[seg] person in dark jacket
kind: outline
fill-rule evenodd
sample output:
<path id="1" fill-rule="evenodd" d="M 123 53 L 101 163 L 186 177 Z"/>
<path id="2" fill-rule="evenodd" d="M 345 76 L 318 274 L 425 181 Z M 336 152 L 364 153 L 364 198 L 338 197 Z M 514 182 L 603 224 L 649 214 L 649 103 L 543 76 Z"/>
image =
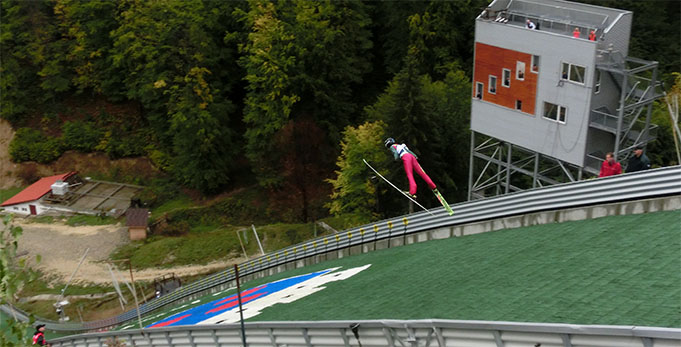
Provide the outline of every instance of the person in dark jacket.
<path id="1" fill-rule="evenodd" d="M 45 329 L 45 325 L 43 324 L 38 324 L 36 327 L 36 331 L 33 336 L 33 345 L 46 346 L 51 346 L 51 344 L 45 339 L 44 335 Z"/>
<path id="2" fill-rule="evenodd" d="M 626 172 L 628 173 L 633 172 L 641 171 L 650 169 L 651 165 L 650 161 L 647 156 L 643 152 L 643 147 L 639 146 L 634 151 L 634 155 L 629 159 Z"/>
<path id="3" fill-rule="evenodd" d="M 606 153 L 606 158 L 602 165 L 600 170 L 599 177 L 606 177 L 611 176 L 618 175 L 622 173 L 621 165 L 614 160 L 614 156 L 612 152 Z"/>

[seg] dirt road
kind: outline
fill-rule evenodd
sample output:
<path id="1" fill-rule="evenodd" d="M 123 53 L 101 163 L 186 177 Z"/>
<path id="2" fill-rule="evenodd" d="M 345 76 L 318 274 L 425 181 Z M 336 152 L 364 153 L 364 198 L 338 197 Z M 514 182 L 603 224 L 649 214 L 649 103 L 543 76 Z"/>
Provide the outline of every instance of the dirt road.
<path id="1" fill-rule="evenodd" d="M 126 228 L 120 225 L 88 226 L 73 227 L 59 223 L 48 224 L 28 223 L 21 219 L 16 219 L 14 224 L 23 227 L 23 233 L 19 240 L 19 252 L 28 252 L 28 257 L 35 260 L 35 255 L 40 254 L 43 260 L 37 266 L 45 275 L 59 277 L 65 282 L 76 267 L 86 248 L 90 249 L 86 259 L 74 277 L 74 282 L 84 284 L 89 283 L 104 284 L 111 283 L 111 278 L 105 261 L 116 247 L 129 242 Z M 227 267 L 244 259 L 232 259 L 228 261 L 213 262 L 206 265 L 199 265 L 181 266 L 165 269 L 157 269 L 133 270 L 135 280 L 152 280 L 161 276 L 173 273 L 178 276 L 195 275 L 210 272 Z M 119 281 L 129 281 L 129 273 L 125 271 L 119 271 Z"/>

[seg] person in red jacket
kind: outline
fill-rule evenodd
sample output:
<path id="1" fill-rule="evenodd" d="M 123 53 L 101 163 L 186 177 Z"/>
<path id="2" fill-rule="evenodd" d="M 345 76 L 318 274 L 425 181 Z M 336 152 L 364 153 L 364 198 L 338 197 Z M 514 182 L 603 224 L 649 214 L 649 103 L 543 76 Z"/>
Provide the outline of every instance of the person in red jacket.
<path id="1" fill-rule="evenodd" d="M 622 173 L 622 169 L 620 164 L 614 160 L 613 152 L 606 153 L 606 158 L 602 165 L 600 170 L 599 177 L 604 177 L 617 175 Z"/>
<path id="2" fill-rule="evenodd" d="M 44 334 L 45 330 L 45 324 L 38 324 L 36 327 L 36 332 L 35 332 L 32 340 L 33 344 L 33 345 L 46 346 L 52 346 L 49 342 L 45 340 Z"/>

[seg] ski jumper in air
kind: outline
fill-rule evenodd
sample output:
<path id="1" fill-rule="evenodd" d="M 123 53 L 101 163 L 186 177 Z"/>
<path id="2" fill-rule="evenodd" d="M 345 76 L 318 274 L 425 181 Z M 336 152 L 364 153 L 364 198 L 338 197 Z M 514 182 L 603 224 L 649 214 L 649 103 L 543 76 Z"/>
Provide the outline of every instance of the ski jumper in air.
<path id="1" fill-rule="evenodd" d="M 417 190 L 417 185 L 414 179 L 413 171 L 414 171 L 425 181 L 429 188 L 437 194 L 436 186 L 427 174 L 423 170 L 419 164 L 416 156 L 413 152 L 409 150 L 406 144 L 397 144 L 393 138 L 389 138 L 385 140 L 385 145 L 393 154 L 395 160 L 401 159 L 409 182 L 409 195 L 415 197 Z"/>

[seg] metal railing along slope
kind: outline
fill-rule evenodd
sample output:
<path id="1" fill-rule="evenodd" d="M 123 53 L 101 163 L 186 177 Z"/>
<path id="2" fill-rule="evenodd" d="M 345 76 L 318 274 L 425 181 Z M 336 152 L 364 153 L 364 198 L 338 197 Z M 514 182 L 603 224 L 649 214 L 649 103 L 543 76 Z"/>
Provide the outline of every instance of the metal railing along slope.
<path id="1" fill-rule="evenodd" d="M 534 346 L 540 344 L 547 347 L 570 346 L 651 347 L 678 346 L 681 342 L 681 329 L 626 326 L 582 325 L 539 323 L 445 320 L 373 320 L 369 321 L 323 321 L 246 323 L 247 345 L 251 347 L 271 347 L 294 346 L 320 347 L 381 346 L 401 347 L 414 346 Z M 65 337 L 51 341 L 54 347 L 105 347 L 107 339 L 116 338 L 130 346 L 203 347 L 242 346 L 239 324 L 197 325 L 85 334 Z"/>
<path id="2" fill-rule="evenodd" d="M 333 235 L 320 237 L 267 254 L 239 264 L 240 275 L 244 276 L 303 259 L 350 247 L 385 239 L 423 231 L 516 215 L 584 206 L 681 194 L 681 166 L 673 166 L 634 173 L 557 185 L 451 205 L 455 215 L 449 216 L 443 208 L 432 209 L 433 217 L 426 211 L 388 219 L 346 230 Z M 140 311 L 143 315 L 192 295 L 201 293 L 234 280 L 234 269 L 228 269 L 184 286 L 166 295 L 140 306 Z M 102 320 L 79 323 L 62 323 L 41 319 L 37 320 L 45 323 L 48 329 L 59 331 L 89 331 L 111 327 L 137 318 L 137 313 L 134 309 L 117 316 Z M 10 309 L 6 306 L 0 308 L 8 314 Z"/>

